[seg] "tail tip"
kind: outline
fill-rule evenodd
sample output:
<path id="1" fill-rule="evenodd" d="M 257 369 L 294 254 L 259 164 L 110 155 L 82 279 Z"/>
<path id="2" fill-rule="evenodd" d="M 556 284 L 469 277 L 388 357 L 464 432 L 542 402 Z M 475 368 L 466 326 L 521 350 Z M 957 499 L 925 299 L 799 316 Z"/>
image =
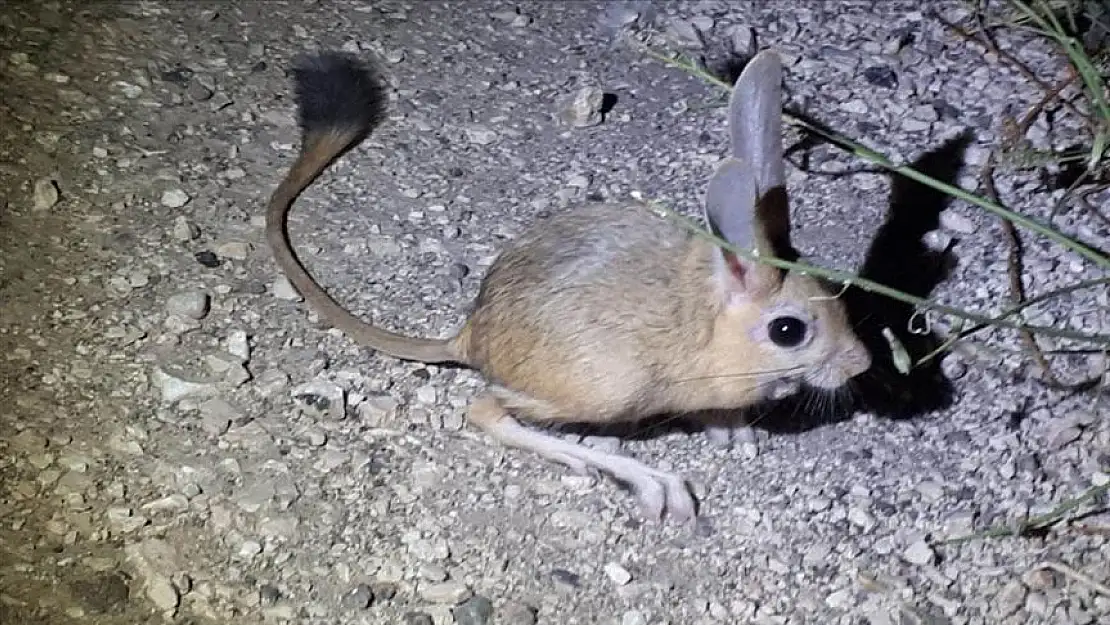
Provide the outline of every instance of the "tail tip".
<path id="1" fill-rule="evenodd" d="M 384 85 L 380 76 L 372 66 L 347 53 L 332 51 L 325 51 L 301 56 L 292 70 L 299 124 L 306 133 L 342 127 L 368 131 L 385 116 L 386 100 Z"/>

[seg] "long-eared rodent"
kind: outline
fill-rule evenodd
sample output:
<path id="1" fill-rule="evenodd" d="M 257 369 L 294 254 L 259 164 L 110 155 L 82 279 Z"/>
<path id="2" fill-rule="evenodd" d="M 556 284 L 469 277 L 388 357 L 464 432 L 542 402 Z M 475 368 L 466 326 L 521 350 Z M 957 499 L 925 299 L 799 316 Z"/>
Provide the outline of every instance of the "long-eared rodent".
<path id="1" fill-rule="evenodd" d="M 267 210 L 267 237 L 276 260 L 291 283 L 326 320 L 361 344 L 401 359 L 457 363 L 480 370 L 491 386 L 469 406 L 468 420 L 505 445 L 526 449 L 580 471 L 596 469 L 630 485 L 648 517 L 695 518 L 697 506 L 684 479 L 621 455 L 577 444 L 522 424 L 610 423 L 666 414 L 745 408 L 765 399 L 772 388 L 801 381 L 828 389 L 838 388 L 870 367 L 870 356 L 850 327 L 841 303 L 813 278 L 745 259 L 636 204 L 588 204 L 540 221 L 502 252 L 487 272 L 469 318 L 456 336 L 443 340 L 410 338 L 372 326 L 351 314 L 325 292 L 298 261 L 286 232 L 287 215 L 297 197 L 337 158 L 364 138 L 383 117 L 386 98 L 374 68 L 346 55 L 326 51 L 301 60 L 292 72 L 302 136 L 302 152 L 271 198 Z M 790 236 L 782 141 L 781 97 L 782 66 L 776 53 L 764 50 L 748 63 L 733 89 L 728 109 L 732 154 L 715 169 L 705 196 L 705 218 L 712 230 L 736 246 L 768 256 Z"/>

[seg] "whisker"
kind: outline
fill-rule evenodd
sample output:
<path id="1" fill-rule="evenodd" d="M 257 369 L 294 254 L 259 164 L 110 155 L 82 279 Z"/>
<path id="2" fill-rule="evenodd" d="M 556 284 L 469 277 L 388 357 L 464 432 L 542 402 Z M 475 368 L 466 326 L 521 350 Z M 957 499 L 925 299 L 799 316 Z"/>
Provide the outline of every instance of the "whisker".
<path id="1" fill-rule="evenodd" d="M 689 377 L 676 379 L 675 382 L 692 382 L 705 380 L 730 378 L 737 379 L 751 379 L 769 376 L 786 376 L 805 370 L 804 366 L 795 366 L 787 368 L 762 370 L 764 371 L 752 373 L 731 373 Z"/>

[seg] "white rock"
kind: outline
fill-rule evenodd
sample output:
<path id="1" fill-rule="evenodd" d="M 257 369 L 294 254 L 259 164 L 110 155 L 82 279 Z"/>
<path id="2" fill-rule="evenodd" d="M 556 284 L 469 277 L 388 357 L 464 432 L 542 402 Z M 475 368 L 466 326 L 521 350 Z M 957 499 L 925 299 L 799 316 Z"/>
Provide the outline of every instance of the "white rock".
<path id="1" fill-rule="evenodd" d="M 426 601 L 439 604 L 450 604 L 454 605 L 463 602 L 471 596 L 471 590 L 464 584 L 454 581 L 445 582 L 421 584 L 418 591 L 419 596 Z"/>
<path id="2" fill-rule="evenodd" d="M 436 387 L 429 385 L 420 386 L 416 391 L 416 397 L 419 402 L 430 405 L 436 403 L 438 395 Z"/>
<path id="3" fill-rule="evenodd" d="M 55 180 L 48 178 L 38 179 L 34 184 L 33 193 L 33 206 L 35 210 L 40 211 L 48 210 L 54 207 L 60 200 L 60 194 L 59 189 Z"/>
<path id="4" fill-rule="evenodd" d="M 173 403 L 186 396 L 202 395 L 214 392 L 216 388 L 212 382 L 198 379 L 190 380 L 168 372 L 161 368 L 154 370 L 153 376 L 160 389 L 162 402 L 168 404 Z"/>
<path id="5" fill-rule="evenodd" d="M 962 234 L 971 234 L 975 232 L 976 228 L 974 223 L 967 217 L 951 209 L 947 209 L 942 212 L 940 216 L 940 225 L 947 229 Z"/>
<path id="6" fill-rule="evenodd" d="M 473 144 L 483 146 L 489 145 L 496 142 L 499 138 L 497 132 L 484 126 L 476 124 L 472 124 L 467 126 L 463 129 L 468 141 Z"/>
<path id="7" fill-rule="evenodd" d="M 935 559 L 935 552 L 925 540 L 921 539 L 916 541 L 904 550 L 902 555 L 903 559 L 910 563 L 922 566 L 932 564 Z"/>
<path id="8" fill-rule="evenodd" d="M 172 233 L 174 239 L 180 242 L 188 242 L 198 237 L 200 233 L 199 228 L 185 217 L 180 215 L 174 218 Z"/>
<path id="9" fill-rule="evenodd" d="M 302 296 L 284 276 L 277 277 L 271 287 L 271 291 L 276 298 L 289 301 L 302 301 Z"/>
<path id="10" fill-rule="evenodd" d="M 227 241 L 217 246 L 215 251 L 220 256 L 234 260 L 242 261 L 247 259 L 251 250 L 250 244 L 242 241 Z"/>
<path id="11" fill-rule="evenodd" d="M 205 317 L 209 310 L 210 300 L 208 294 L 200 291 L 187 291 L 171 295 L 166 302 L 166 310 L 171 314 L 195 320 L 199 320 Z"/>
<path id="12" fill-rule="evenodd" d="M 627 584 L 632 581 L 632 576 L 630 572 L 618 563 L 610 562 L 605 565 L 603 569 L 607 576 L 615 583 L 622 586 Z"/>
<path id="13" fill-rule="evenodd" d="M 226 343 L 226 349 L 228 353 L 239 358 L 244 363 L 249 362 L 250 356 L 249 338 L 246 330 L 232 330 L 229 334 Z"/>
<path id="14" fill-rule="evenodd" d="M 161 204 L 166 207 L 174 209 L 184 207 L 192 199 L 183 189 L 170 189 L 163 192 L 160 199 Z"/>
<path id="15" fill-rule="evenodd" d="M 157 575 L 149 578 L 144 585 L 146 595 L 156 607 L 164 611 L 173 611 L 178 607 L 180 599 L 177 589 L 173 585 L 170 579 L 163 576 Z"/>

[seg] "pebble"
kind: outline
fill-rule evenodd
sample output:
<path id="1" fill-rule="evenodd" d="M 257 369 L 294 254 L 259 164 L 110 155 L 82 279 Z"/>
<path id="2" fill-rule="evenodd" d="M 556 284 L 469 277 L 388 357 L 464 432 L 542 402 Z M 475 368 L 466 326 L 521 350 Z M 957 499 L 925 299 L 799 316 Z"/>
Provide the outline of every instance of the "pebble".
<path id="1" fill-rule="evenodd" d="M 436 387 L 431 385 L 425 385 L 420 387 L 416 391 L 416 398 L 421 403 L 431 405 L 436 403 L 438 395 Z"/>
<path id="2" fill-rule="evenodd" d="M 961 234 L 971 234 L 975 232 L 976 228 L 974 222 L 969 218 L 951 209 L 947 209 L 940 213 L 940 225 L 946 229 Z"/>
<path id="3" fill-rule="evenodd" d="M 1000 590 L 994 598 L 994 613 L 999 618 L 1003 618 L 1015 613 L 1023 606 L 1028 590 L 1026 586 L 1019 580 L 1011 580 Z"/>
<path id="4" fill-rule="evenodd" d="M 497 132 L 482 125 L 474 124 L 466 126 L 463 130 L 468 141 L 473 144 L 483 146 L 489 145 L 495 143 L 499 138 Z"/>
<path id="5" fill-rule="evenodd" d="M 190 319 L 197 320 L 203 319 L 209 311 L 210 301 L 208 294 L 201 291 L 187 291 L 174 294 L 168 298 L 165 306 L 168 313 Z"/>
<path id="6" fill-rule="evenodd" d="M 247 259 L 251 250 L 250 243 L 239 241 L 229 241 L 221 244 L 215 250 L 218 255 L 222 257 L 234 260 L 242 261 Z"/>
<path id="7" fill-rule="evenodd" d="M 1050 430 L 1048 445 L 1051 450 L 1060 450 L 1076 440 L 1081 436 L 1083 430 L 1073 425 L 1064 423 Z"/>
<path id="8" fill-rule="evenodd" d="M 486 625 L 491 619 L 493 612 L 493 606 L 491 601 L 486 597 L 477 594 L 451 610 L 457 625 Z"/>
<path id="9" fill-rule="evenodd" d="M 170 189 L 163 192 L 160 199 L 161 204 L 166 207 L 175 209 L 183 207 L 191 201 L 191 197 L 183 189 Z"/>
<path id="10" fill-rule="evenodd" d="M 511 601 L 503 606 L 499 612 L 497 622 L 506 625 L 536 625 L 538 618 L 538 610 L 532 606 Z"/>
<path id="11" fill-rule="evenodd" d="M 749 58 L 755 55 L 756 51 L 756 38 L 754 30 L 750 27 L 745 25 L 736 25 L 731 29 L 729 40 L 733 53 L 743 58 Z"/>
<path id="12" fill-rule="evenodd" d="M 174 239 L 180 242 L 188 242 L 198 237 L 200 233 L 199 227 L 190 221 L 182 214 L 174 218 L 173 225 L 171 233 Z"/>
<path id="13" fill-rule="evenodd" d="M 178 606 L 180 601 L 180 597 L 177 590 L 168 577 L 159 575 L 149 578 L 144 586 L 146 595 L 156 607 L 164 611 L 174 611 Z"/>
<path id="14" fill-rule="evenodd" d="M 277 587 L 271 584 L 263 584 L 259 589 L 259 601 L 262 606 L 269 606 L 275 604 L 281 597 L 281 592 Z"/>
<path id="15" fill-rule="evenodd" d="M 48 210 L 54 207 L 60 200 L 60 192 L 56 181 L 49 178 L 44 178 L 36 181 L 33 188 L 33 206 L 35 210 L 40 211 Z"/>
<path id="16" fill-rule="evenodd" d="M 592 85 L 579 89 L 559 111 L 558 117 L 565 123 L 576 128 L 595 126 L 603 122 L 602 108 L 604 100 L 604 92 L 599 88 Z"/>
<path id="17" fill-rule="evenodd" d="M 641 611 L 635 610 L 630 610 L 623 613 L 621 619 L 621 625 L 647 625 L 647 618 Z"/>
<path id="18" fill-rule="evenodd" d="M 398 401 L 389 395 L 380 394 L 370 396 L 356 406 L 355 410 L 359 420 L 373 427 L 387 427 L 395 422 L 399 405 Z"/>
<path id="19" fill-rule="evenodd" d="M 618 563 L 610 562 L 603 567 L 605 574 L 615 583 L 622 586 L 627 584 L 632 581 L 632 576 L 630 572 Z"/>
<path id="20" fill-rule="evenodd" d="M 431 615 L 421 612 L 407 612 L 404 617 L 404 621 L 405 625 L 435 625 L 435 622 Z"/>
<path id="21" fill-rule="evenodd" d="M 421 598 L 432 603 L 456 605 L 471 597 L 471 591 L 465 584 L 455 581 L 447 581 L 445 582 L 421 584 L 419 587 L 418 593 Z"/>
<path id="22" fill-rule="evenodd" d="M 201 418 L 201 429 L 208 434 L 214 436 L 219 436 L 227 432 L 233 422 L 241 421 L 243 417 L 242 413 L 225 400 L 218 398 L 211 398 L 201 403 L 199 407 Z"/>
<path id="23" fill-rule="evenodd" d="M 154 371 L 155 380 L 158 384 L 162 401 L 167 404 L 171 404 L 187 396 L 208 394 L 215 391 L 215 386 L 210 382 L 198 380 L 188 380 L 159 368 Z"/>
<path id="24" fill-rule="evenodd" d="M 243 363 L 249 362 L 250 358 L 249 336 L 245 330 L 232 330 L 228 335 L 225 348 L 228 353 L 238 358 Z"/>
<path id="25" fill-rule="evenodd" d="M 299 302 L 303 299 L 301 295 L 285 277 L 281 276 L 276 279 L 271 286 L 271 291 L 275 297 L 282 300 Z"/>
<path id="26" fill-rule="evenodd" d="M 903 559 L 912 564 L 921 565 L 928 565 L 933 563 L 936 555 L 933 549 L 925 540 L 921 539 L 916 541 L 904 550 L 902 555 Z"/>
<path id="27" fill-rule="evenodd" d="M 375 599 L 373 590 L 367 584 L 360 584 L 343 596 L 341 601 L 343 606 L 349 609 L 361 610 L 370 607 Z"/>
<path id="28" fill-rule="evenodd" d="M 441 566 L 433 564 L 426 564 L 420 567 L 420 576 L 429 581 L 434 582 L 443 582 L 448 578 L 448 574 L 445 568 Z"/>
<path id="29" fill-rule="evenodd" d="M 668 29 L 672 35 L 679 39 L 682 45 L 694 48 L 703 48 L 705 44 L 701 34 L 693 22 L 681 19 L 674 19 L 668 24 Z"/>
<path id="30" fill-rule="evenodd" d="M 319 379 L 295 387 L 291 392 L 291 396 L 303 407 L 310 412 L 323 417 L 327 417 L 334 420 L 342 420 L 346 414 L 346 393 L 343 388 L 327 380 Z"/>

